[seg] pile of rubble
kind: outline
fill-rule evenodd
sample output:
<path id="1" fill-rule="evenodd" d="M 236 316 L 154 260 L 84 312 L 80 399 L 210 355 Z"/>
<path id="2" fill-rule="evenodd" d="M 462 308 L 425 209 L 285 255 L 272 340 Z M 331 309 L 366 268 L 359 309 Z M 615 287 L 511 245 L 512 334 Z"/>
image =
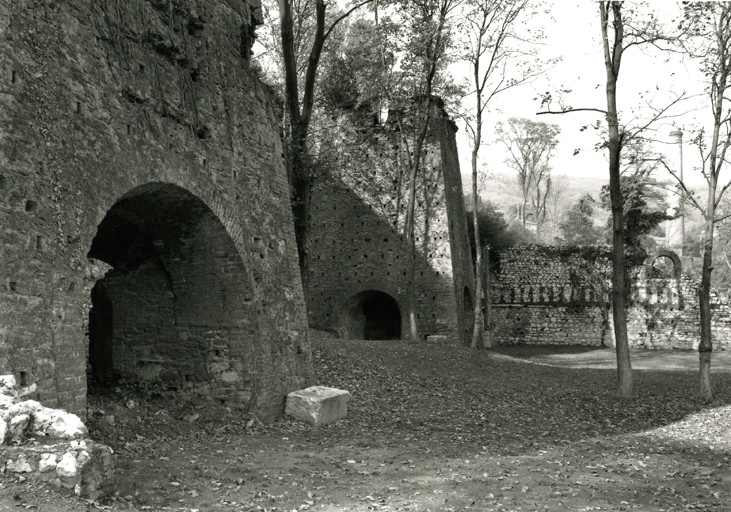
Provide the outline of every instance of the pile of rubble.
<path id="1" fill-rule="evenodd" d="M 36 390 L 34 385 L 23 388 L 18 387 L 13 375 L 0 376 L 0 443 L 3 448 L 0 452 L 0 474 L 15 473 L 21 479 L 32 478 L 48 482 L 60 488 L 72 489 L 76 495 L 89 499 L 96 499 L 114 490 L 115 482 L 114 468 L 115 458 L 110 447 L 89 440 L 87 428 L 78 416 L 59 410 L 45 407 L 36 401 L 23 399 Z"/>

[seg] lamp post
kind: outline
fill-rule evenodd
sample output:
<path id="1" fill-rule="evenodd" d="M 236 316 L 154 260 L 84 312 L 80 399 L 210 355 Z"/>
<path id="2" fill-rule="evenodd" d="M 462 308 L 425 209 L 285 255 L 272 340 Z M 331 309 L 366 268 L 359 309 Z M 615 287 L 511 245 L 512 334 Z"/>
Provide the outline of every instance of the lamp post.
<path id="1" fill-rule="evenodd" d="M 684 192 L 681 187 L 679 202 L 680 218 L 680 232 L 681 254 L 682 256 L 686 256 L 685 232 L 685 209 Z M 679 181 L 683 182 L 683 148 L 682 144 L 683 132 L 679 129 L 670 133 L 670 136 L 678 146 L 679 157 L 678 162 Z"/>

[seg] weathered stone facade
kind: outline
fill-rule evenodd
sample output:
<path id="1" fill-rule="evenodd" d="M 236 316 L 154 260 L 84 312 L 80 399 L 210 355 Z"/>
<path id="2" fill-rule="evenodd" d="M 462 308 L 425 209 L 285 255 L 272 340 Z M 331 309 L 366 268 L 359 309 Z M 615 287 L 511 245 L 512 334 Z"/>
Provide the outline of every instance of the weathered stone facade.
<path id="1" fill-rule="evenodd" d="M 570 250 L 554 247 L 528 246 L 511 248 L 500 254 L 499 267 L 491 280 L 492 318 L 495 328 L 492 341 L 497 344 L 554 344 L 600 346 L 607 343 L 610 336 L 609 328 L 608 289 L 606 279 L 610 268 L 609 253 L 601 248 Z"/>
<path id="2" fill-rule="evenodd" d="M 648 258 L 647 264 L 637 270 L 632 307 L 628 308 L 628 331 L 631 346 L 643 348 L 660 348 L 697 349 L 700 339 L 700 322 L 698 288 L 700 284 L 682 271 L 681 259 L 674 253 L 669 251 L 662 251 Z M 711 292 L 711 325 L 714 350 L 731 350 L 731 302 L 728 297 Z"/>
<path id="3" fill-rule="evenodd" d="M 118 376 L 166 383 L 177 388 L 193 388 L 223 402 L 245 406 L 265 419 L 282 414 L 286 393 L 310 385 L 313 373 L 278 124 L 278 109 L 272 93 L 248 68 L 250 40 L 260 7 L 246 0 L 33 1 L 0 0 L 0 351 L 0 370 L 37 385 L 39 402 L 85 415 L 88 359 L 95 380 Z"/>
<path id="4" fill-rule="evenodd" d="M 609 300 L 611 263 L 609 248 L 596 247 L 570 249 L 551 247 L 527 246 L 512 248 L 501 254 L 499 267 L 495 273 L 491 290 L 493 319 L 495 327 L 493 340 L 498 344 L 520 344 L 613 345 Z M 659 251 L 640 264 L 631 265 L 628 273 L 630 292 L 627 311 L 627 323 L 630 346 L 641 348 L 663 348 L 696 349 L 700 338 L 698 295 L 698 284 L 687 274 L 683 272 L 680 258 L 672 251 Z M 713 293 L 711 303 L 714 350 L 731 350 L 731 300 Z"/>
<path id="5" fill-rule="evenodd" d="M 408 330 L 406 295 L 409 255 L 404 229 L 408 184 L 408 156 L 402 152 L 396 123 L 376 124 L 370 117 L 347 111 L 333 121 L 332 147 L 323 149 L 332 155 L 327 178 L 318 182 L 313 195 L 310 240 L 310 294 L 308 307 L 311 325 L 324 329 L 334 330 L 352 338 L 405 337 Z M 470 254 L 455 135 L 456 128 L 441 108 L 436 107 L 432 118 L 425 148 L 424 166 L 417 178 L 416 214 L 416 311 L 418 328 L 422 336 L 445 336 L 453 342 L 464 339 L 464 333 L 470 324 L 474 280 Z"/>

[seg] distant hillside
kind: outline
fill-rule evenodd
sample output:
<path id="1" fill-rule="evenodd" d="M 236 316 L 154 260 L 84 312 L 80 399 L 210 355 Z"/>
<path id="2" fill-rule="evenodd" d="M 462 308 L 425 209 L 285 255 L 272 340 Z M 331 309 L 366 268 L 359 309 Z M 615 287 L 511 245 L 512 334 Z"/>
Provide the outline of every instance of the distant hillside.
<path id="1" fill-rule="evenodd" d="M 509 213 L 511 208 L 522 203 L 522 197 L 517 186 L 514 174 L 496 173 L 489 177 L 486 184 L 482 188 L 481 199 L 490 201 L 498 206 L 498 209 L 504 212 L 506 220 L 511 220 Z M 554 183 L 558 183 L 562 191 L 559 206 L 559 211 L 565 211 L 577 202 L 579 198 L 588 193 L 598 202 L 602 186 L 608 183 L 608 179 L 585 177 L 578 177 L 562 175 L 554 175 Z M 604 210 L 597 204 L 593 213 L 594 224 L 598 226 L 605 226 L 611 212 Z M 472 209 L 471 192 L 471 175 L 463 174 L 462 179 L 466 206 L 468 211 Z"/>
<path id="2" fill-rule="evenodd" d="M 522 203 L 522 197 L 516 183 L 516 178 L 514 174 L 496 173 L 489 177 L 480 196 L 498 205 L 502 210 L 507 211 L 514 205 Z M 572 205 L 584 194 L 588 193 L 598 200 L 602 185 L 608 184 L 608 179 L 587 177 L 578 177 L 562 175 L 554 175 L 553 180 L 562 184 L 563 193 L 561 201 L 566 206 Z M 462 179 L 466 197 L 471 194 L 471 175 L 463 174 Z"/>

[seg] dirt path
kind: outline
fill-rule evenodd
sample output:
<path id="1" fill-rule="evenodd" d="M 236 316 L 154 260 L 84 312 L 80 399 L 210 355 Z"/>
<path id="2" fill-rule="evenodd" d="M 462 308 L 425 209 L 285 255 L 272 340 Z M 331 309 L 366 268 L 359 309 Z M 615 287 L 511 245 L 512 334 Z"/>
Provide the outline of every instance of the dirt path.
<path id="1" fill-rule="evenodd" d="M 416 346 L 400 342 L 344 342 L 313 332 L 318 383 L 348 389 L 353 396 L 347 420 L 316 429 L 287 419 L 265 426 L 226 409 L 197 409 L 194 401 L 138 396 L 127 388 L 96 399 L 95 436 L 112 445 L 120 458 L 121 492 L 99 505 L 62 497 L 45 486 L 20 484 L 6 475 L 0 483 L 0 510 L 34 509 L 47 511 L 116 510 L 338 511 L 395 510 L 638 510 L 647 511 L 699 509 L 725 511 L 731 508 L 731 374 L 715 375 L 716 401 L 708 406 L 697 404 L 694 372 L 636 371 L 637 400 L 627 405 L 613 399 L 614 371 L 558 368 L 531 364 L 460 347 Z M 138 402 L 133 410 L 124 406 L 130 398 Z M 114 425 L 104 418 L 114 414 Z"/>

